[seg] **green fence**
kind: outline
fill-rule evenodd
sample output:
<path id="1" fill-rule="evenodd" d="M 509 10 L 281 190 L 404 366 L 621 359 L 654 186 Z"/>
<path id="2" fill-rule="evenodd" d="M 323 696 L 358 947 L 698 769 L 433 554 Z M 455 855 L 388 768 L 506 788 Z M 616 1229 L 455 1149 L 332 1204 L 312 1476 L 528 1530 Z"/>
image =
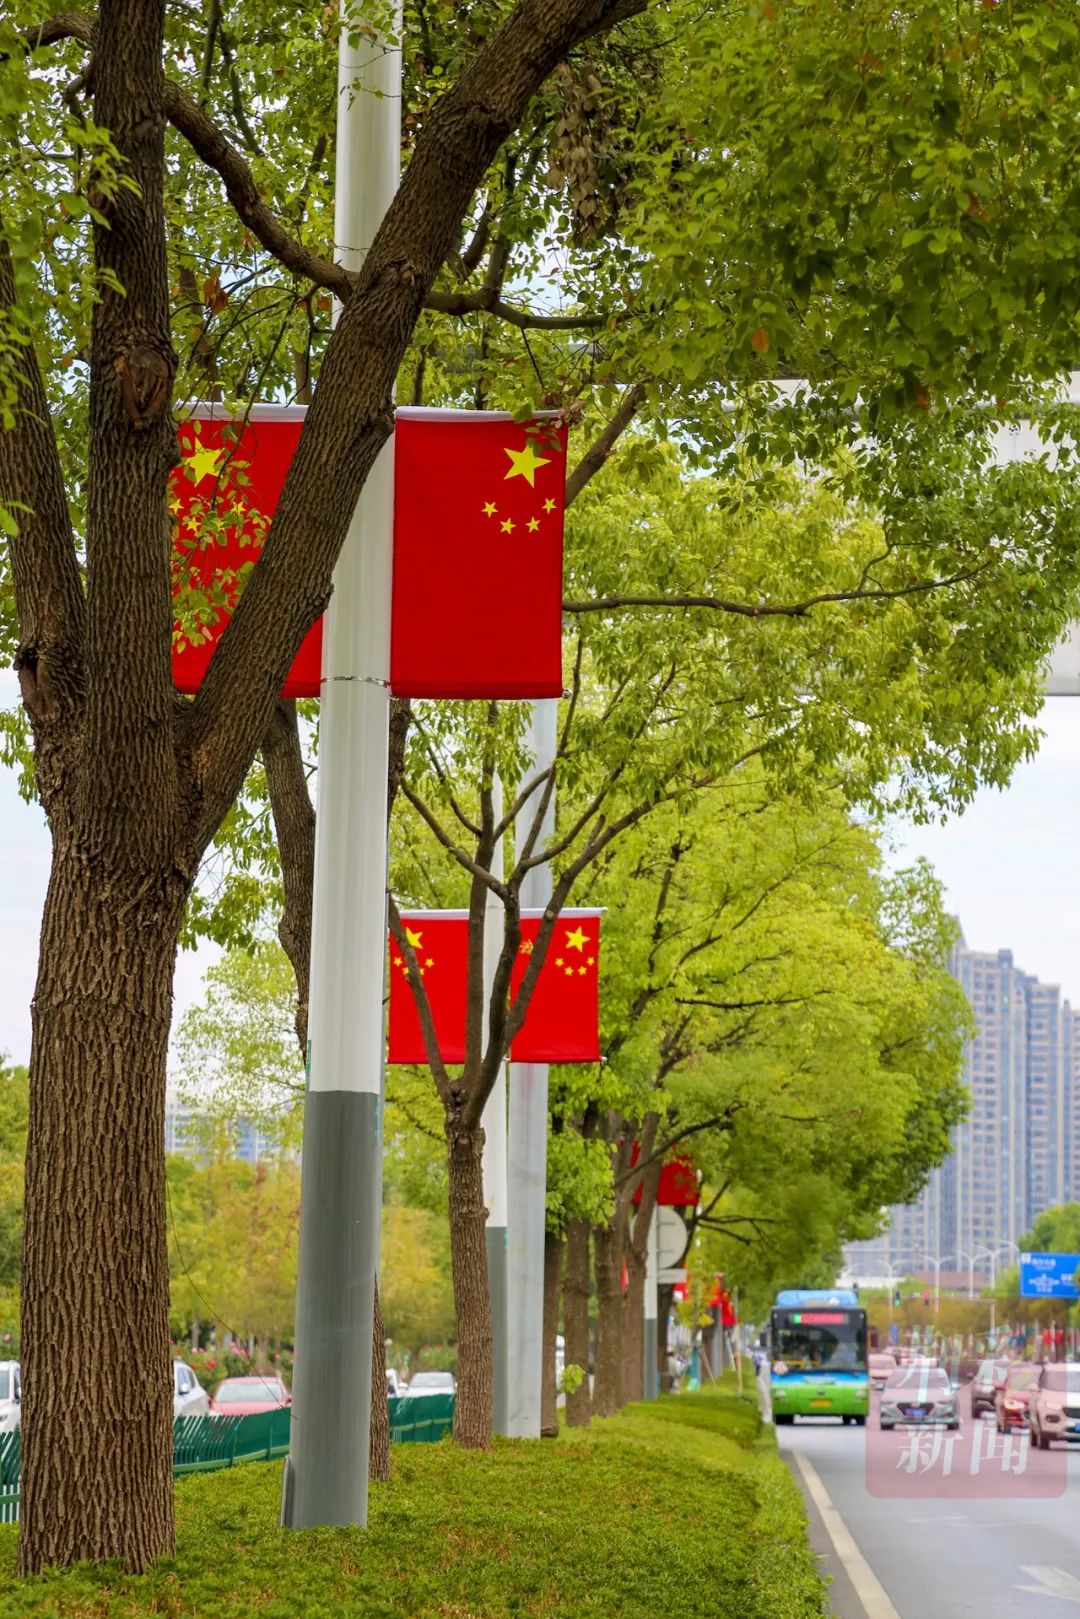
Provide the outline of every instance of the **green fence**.
<path id="1" fill-rule="evenodd" d="M 174 1477 L 224 1468 L 247 1461 L 271 1460 L 288 1454 L 290 1409 L 282 1408 L 262 1413 L 230 1417 L 216 1415 L 179 1417 L 174 1420 Z M 434 1394 L 389 1398 L 392 1442 L 436 1442 L 452 1430 L 455 1396 Z M 18 1521 L 19 1491 L 20 1438 L 18 1431 L 0 1435 L 0 1524 Z"/>

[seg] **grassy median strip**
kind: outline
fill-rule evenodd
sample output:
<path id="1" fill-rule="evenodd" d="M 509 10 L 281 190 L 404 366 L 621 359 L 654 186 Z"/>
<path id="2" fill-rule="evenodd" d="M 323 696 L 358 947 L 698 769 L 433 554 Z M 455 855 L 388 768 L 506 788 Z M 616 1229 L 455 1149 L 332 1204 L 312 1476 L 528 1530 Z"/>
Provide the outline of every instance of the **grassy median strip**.
<path id="1" fill-rule="evenodd" d="M 594 1619 L 806 1619 L 826 1613 L 823 1587 L 813 1568 L 799 1495 L 753 1405 L 726 1383 L 718 1391 L 665 1398 L 551 1443 L 498 1442 L 488 1454 L 462 1453 L 449 1443 L 395 1447 L 393 1484 L 373 1488 L 370 1530 L 283 1531 L 277 1527 L 281 1465 L 256 1463 L 179 1481 L 177 1488 L 178 1553 L 144 1577 L 88 1566 L 21 1582 L 14 1577 L 15 1529 L 0 1529 L 0 1619 L 53 1614 L 69 1619 L 139 1619 L 146 1614 L 195 1619 L 250 1615 L 265 1619 L 507 1619 L 525 1616 Z"/>

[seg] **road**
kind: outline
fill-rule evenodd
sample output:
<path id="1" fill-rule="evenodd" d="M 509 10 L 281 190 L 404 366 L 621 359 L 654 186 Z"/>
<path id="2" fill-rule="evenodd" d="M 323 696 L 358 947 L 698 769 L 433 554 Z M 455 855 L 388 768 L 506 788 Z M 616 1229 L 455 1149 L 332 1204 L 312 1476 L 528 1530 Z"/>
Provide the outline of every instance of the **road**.
<path id="1" fill-rule="evenodd" d="M 940 1478 L 940 1461 L 925 1494 L 890 1495 L 888 1491 L 920 1488 L 901 1462 L 911 1451 L 911 1436 L 880 1436 L 873 1411 L 867 1431 L 824 1419 L 778 1429 L 779 1444 L 806 1498 L 813 1544 L 833 1580 L 830 1596 L 839 1619 L 1080 1619 L 1080 1451 L 1023 1454 L 1015 1440 L 1011 1457 L 1020 1477 L 998 1471 L 988 1480 L 994 1496 L 951 1493 L 973 1488 L 967 1463 L 974 1443 L 982 1452 L 1003 1446 L 989 1423 L 974 1425 L 964 1411 L 956 1485 Z M 924 1430 L 922 1456 L 929 1460 L 934 1438 Z M 1037 1498 L 1034 1490 L 1054 1492 Z"/>

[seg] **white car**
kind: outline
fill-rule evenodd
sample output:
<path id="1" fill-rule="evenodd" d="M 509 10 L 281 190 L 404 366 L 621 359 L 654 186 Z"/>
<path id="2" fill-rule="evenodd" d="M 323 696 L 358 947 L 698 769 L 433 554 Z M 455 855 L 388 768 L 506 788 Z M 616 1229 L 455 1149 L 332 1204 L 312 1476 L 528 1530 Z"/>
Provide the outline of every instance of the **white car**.
<path id="1" fill-rule="evenodd" d="M 209 1411 L 209 1396 L 198 1380 L 194 1370 L 181 1361 L 173 1361 L 174 1385 L 174 1418 L 183 1416 L 206 1415 Z"/>
<path id="2" fill-rule="evenodd" d="M 0 1362 L 0 1433 L 8 1433 L 19 1429 L 21 1420 L 21 1371 L 18 1361 Z"/>

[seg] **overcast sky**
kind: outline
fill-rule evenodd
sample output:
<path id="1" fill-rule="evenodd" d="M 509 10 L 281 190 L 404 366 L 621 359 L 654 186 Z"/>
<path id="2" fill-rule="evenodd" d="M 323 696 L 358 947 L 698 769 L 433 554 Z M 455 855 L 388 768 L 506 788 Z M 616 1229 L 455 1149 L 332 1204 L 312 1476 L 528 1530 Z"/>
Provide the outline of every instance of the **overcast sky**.
<path id="1" fill-rule="evenodd" d="M 1044 707 L 1042 722 L 1047 737 L 1037 758 L 1019 769 L 1008 791 L 983 790 L 965 815 L 939 827 L 893 826 L 894 862 L 927 855 L 946 884 L 949 905 L 960 918 L 968 944 L 978 949 L 1012 948 L 1018 966 L 1046 982 L 1058 983 L 1075 1004 L 1080 1004 L 1080 852 L 1077 847 L 1080 797 L 1080 698 L 1052 698 Z M 48 874 L 49 842 L 40 808 L 20 801 L 12 773 L 0 769 L 0 869 L 3 885 L 0 934 L 0 1051 L 26 1062 L 30 1041 L 29 1006 L 33 988 L 41 908 Z M 219 952 L 212 950 L 180 955 L 175 1002 L 177 1015 L 199 998 L 201 973 Z M 9 706 L 18 699 L 14 676 L 0 672 L 0 705 Z"/>

